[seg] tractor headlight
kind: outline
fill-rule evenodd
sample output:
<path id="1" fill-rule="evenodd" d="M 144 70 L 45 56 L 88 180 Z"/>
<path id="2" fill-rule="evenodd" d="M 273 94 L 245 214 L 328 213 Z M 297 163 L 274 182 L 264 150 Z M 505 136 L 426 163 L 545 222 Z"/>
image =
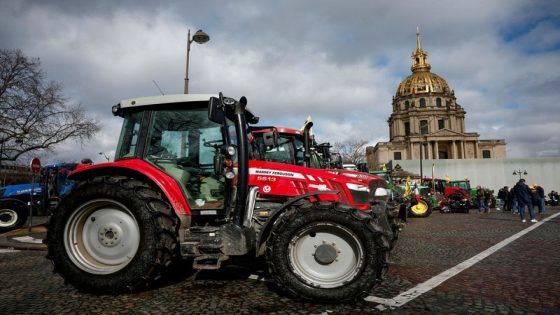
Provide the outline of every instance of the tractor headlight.
<path id="1" fill-rule="evenodd" d="M 230 156 L 234 156 L 236 154 L 236 150 L 235 147 L 231 146 L 228 146 L 227 149 L 227 154 Z"/>
<path id="2" fill-rule="evenodd" d="M 376 197 L 384 197 L 388 196 L 392 194 L 392 191 L 391 194 L 389 190 L 382 187 L 377 187 L 374 193 L 375 198 Z"/>
<path id="3" fill-rule="evenodd" d="M 360 204 L 367 204 L 369 201 L 369 189 L 367 186 L 356 184 L 350 183 L 346 183 L 346 187 L 348 188 L 353 199 L 355 203 Z"/>
<path id="4" fill-rule="evenodd" d="M 369 188 L 367 186 L 356 184 L 350 183 L 346 183 L 347 188 L 351 190 L 360 191 L 364 191 L 369 193 Z"/>
<path id="5" fill-rule="evenodd" d="M 235 177 L 235 173 L 232 171 L 226 171 L 224 175 L 226 178 L 231 180 L 232 179 Z"/>

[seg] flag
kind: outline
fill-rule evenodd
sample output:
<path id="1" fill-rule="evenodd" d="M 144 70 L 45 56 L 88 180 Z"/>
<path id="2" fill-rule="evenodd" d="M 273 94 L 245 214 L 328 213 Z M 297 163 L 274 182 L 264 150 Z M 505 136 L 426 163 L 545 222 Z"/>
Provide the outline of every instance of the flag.
<path id="1" fill-rule="evenodd" d="M 407 196 L 411 195 L 412 191 L 411 187 L 411 183 L 410 176 L 408 176 L 405 183 L 405 191 L 403 195 L 403 197 L 407 197 Z"/>

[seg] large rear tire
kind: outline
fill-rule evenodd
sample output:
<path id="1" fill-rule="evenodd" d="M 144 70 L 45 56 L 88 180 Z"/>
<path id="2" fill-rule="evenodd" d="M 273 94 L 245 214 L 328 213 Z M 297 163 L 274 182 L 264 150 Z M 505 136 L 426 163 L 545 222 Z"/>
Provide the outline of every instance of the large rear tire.
<path id="1" fill-rule="evenodd" d="M 380 281 L 386 270 L 389 244 L 380 227 L 374 223 L 371 216 L 352 208 L 343 206 L 311 204 L 290 210 L 282 216 L 276 224 L 267 243 L 267 261 L 271 275 L 278 287 L 298 299 L 331 302 L 351 301 L 367 296 L 374 285 Z"/>
<path id="2" fill-rule="evenodd" d="M 421 198 L 417 203 L 409 207 L 409 214 L 414 217 L 429 217 L 432 211 L 432 204 L 427 200 L 423 198 Z"/>
<path id="3" fill-rule="evenodd" d="M 29 215 L 29 208 L 25 206 L 22 202 L 15 200 L 0 200 L 0 233 L 4 233 L 21 227 L 25 224 Z"/>
<path id="4" fill-rule="evenodd" d="M 69 283 L 82 291 L 101 293 L 122 293 L 144 288 L 161 275 L 175 255 L 177 240 L 176 234 L 178 221 L 169 204 L 156 189 L 145 183 L 128 177 L 113 177 L 107 176 L 80 183 L 69 196 L 62 200 L 50 220 L 48 230 L 48 258 L 52 260 L 55 270 Z"/>

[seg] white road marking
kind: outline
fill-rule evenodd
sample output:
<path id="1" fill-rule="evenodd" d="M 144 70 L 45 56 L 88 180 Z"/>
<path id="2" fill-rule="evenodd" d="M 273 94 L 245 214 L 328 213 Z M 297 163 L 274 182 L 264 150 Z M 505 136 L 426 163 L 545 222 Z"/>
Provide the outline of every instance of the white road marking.
<path id="1" fill-rule="evenodd" d="M 423 294 L 431 290 L 452 277 L 469 268 L 504 247 L 548 221 L 560 215 L 560 213 L 555 214 L 550 216 L 537 223 L 533 224 L 529 227 L 500 242 L 484 251 L 457 265 L 410 289 L 390 299 L 387 299 L 373 296 L 369 296 L 365 298 L 366 301 L 381 304 L 375 307 L 379 310 L 384 310 L 386 305 L 390 308 L 397 308 L 413 300 Z"/>
<path id="2" fill-rule="evenodd" d="M 11 253 L 18 252 L 21 250 L 9 249 L 1 249 L 0 247 L 0 254 L 7 253 Z"/>
<path id="3" fill-rule="evenodd" d="M 252 274 L 247 278 L 254 280 L 266 282 L 268 281 L 265 277 L 261 275 Z"/>
<path id="4" fill-rule="evenodd" d="M 20 242 L 27 243 L 42 244 L 42 239 L 37 239 L 30 236 L 23 236 L 21 237 L 13 237 L 12 239 Z"/>

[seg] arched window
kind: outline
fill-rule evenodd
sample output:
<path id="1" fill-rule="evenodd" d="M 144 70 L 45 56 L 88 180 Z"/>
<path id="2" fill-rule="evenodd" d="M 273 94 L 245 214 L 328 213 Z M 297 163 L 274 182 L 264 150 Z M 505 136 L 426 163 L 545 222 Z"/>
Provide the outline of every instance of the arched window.
<path id="1" fill-rule="evenodd" d="M 421 98 L 420 101 L 420 106 L 421 108 L 425 108 L 426 106 L 426 100 L 423 98 Z"/>
<path id="2" fill-rule="evenodd" d="M 408 110 L 410 105 L 409 102 L 410 101 L 405 101 L 405 110 Z"/>
<path id="3" fill-rule="evenodd" d="M 420 120 L 420 134 L 428 134 L 428 121 L 426 120 Z"/>
<path id="4" fill-rule="evenodd" d="M 441 98 L 437 98 L 436 101 L 436 105 L 437 107 L 441 107 L 442 105 L 442 103 Z"/>

